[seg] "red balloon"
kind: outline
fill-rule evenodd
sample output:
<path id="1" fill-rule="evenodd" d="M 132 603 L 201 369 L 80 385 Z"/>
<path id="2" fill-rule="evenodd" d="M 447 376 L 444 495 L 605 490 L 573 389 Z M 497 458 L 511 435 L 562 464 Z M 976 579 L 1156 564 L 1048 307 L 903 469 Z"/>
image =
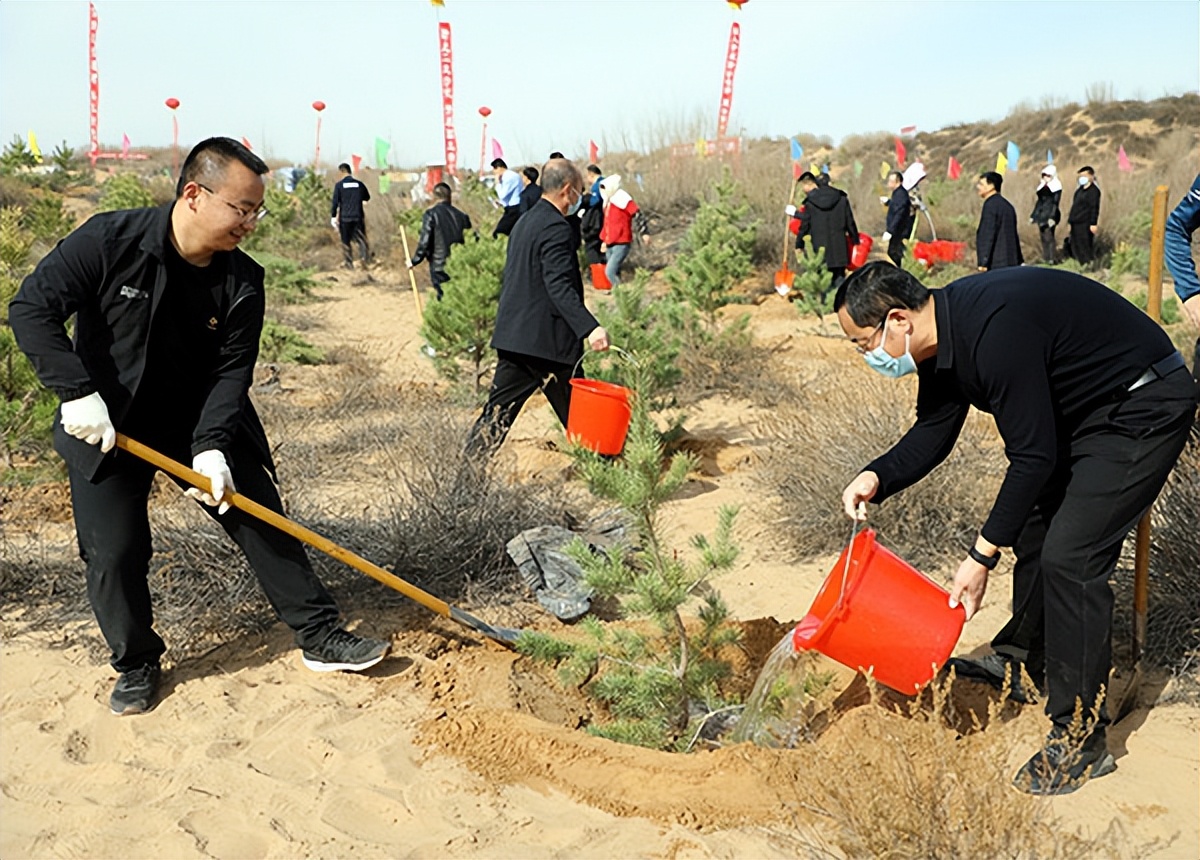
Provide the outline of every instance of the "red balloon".
<path id="1" fill-rule="evenodd" d="M 743 5 L 750 0 L 726 0 L 727 4 L 739 11 Z"/>
<path id="2" fill-rule="evenodd" d="M 312 103 L 312 107 L 319 112 L 325 109 L 326 105 L 323 101 L 317 100 Z"/>
<path id="3" fill-rule="evenodd" d="M 492 112 L 490 108 L 486 106 L 483 106 L 478 109 L 479 114 L 485 118 L 489 116 Z"/>
<path id="4" fill-rule="evenodd" d="M 170 97 L 165 100 L 165 105 L 172 110 L 177 109 L 180 105 L 180 100 L 174 97 Z"/>

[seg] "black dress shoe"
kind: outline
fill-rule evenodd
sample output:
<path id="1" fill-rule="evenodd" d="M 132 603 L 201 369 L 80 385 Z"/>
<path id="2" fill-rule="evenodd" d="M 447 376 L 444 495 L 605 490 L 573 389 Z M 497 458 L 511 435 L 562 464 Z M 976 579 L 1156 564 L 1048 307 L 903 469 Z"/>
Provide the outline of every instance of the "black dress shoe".
<path id="1" fill-rule="evenodd" d="M 1033 704 L 1037 702 L 1039 691 L 1036 686 L 1032 689 L 1022 681 L 1022 662 L 994 652 L 978 658 L 951 658 L 946 665 L 947 671 L 954 669 L 957 678 L 963 678 L 985 682 L 997 690 L 1002 690 L 1007 676 L 1009 680 L 1009 699 L 1022 704 Z"/>
<path id="2" fill-rule="evenodd" d="M 153 707 L 161 676 L 161 669 L 159 663 L 155 662 L 121 673 L 115 685 L 110 698 L 110 709 L 114 715 L 122 716 L 145 713 Z"/>

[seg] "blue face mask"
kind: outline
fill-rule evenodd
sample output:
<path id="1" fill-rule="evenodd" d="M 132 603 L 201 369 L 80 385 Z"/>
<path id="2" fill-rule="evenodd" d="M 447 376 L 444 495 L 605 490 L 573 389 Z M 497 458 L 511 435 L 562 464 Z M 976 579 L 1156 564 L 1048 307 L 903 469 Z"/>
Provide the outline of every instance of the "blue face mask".
<path id="1" fill-rule="evenodd" d="M 576 214 L 580 208 L 582 201 L 582 195 L 581 193 L 573 205 L 570 206 L 566 214 L 566 217 L 570 217 Z"/>
<path id="2" fill-rule="evenodd" d="M 883 342 L 876 348 L 863 354 L 865 362 L 873 369 L 882 375 L 889 378 L 900 378 L 916 371 L 916 365 L 909 349 L 912 335 L 905 334 L 905 353 L 899 357 L 892 356 L 885 351 Z"/>

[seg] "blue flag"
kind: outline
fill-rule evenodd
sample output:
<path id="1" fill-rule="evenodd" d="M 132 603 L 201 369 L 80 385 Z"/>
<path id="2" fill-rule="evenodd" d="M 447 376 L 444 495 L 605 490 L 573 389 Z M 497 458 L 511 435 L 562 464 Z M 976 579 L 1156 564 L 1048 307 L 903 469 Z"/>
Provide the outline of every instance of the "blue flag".
<path id="1" fill-rule="evenodd" d="M 1052 150 L 1048 149 L 1047 152 L 1047 163 L 1052 164 L 1054 163 Z"/>
<path id="2" fill-rule="evenodd" d="M 1006 156 L 1008 169 L 1013 172 L 1017 172 L 1020 155 L 1019 146 L 1010 140 L 1007 144 L 1007 149 Z"/>
<path id="3" fill-rule="evenodd" d="M 799 142 L 794 138 L 790 139 L 791 155 L 791 161 L 798 161 L 802 159 L 803 155 L 803 149 Z"/>

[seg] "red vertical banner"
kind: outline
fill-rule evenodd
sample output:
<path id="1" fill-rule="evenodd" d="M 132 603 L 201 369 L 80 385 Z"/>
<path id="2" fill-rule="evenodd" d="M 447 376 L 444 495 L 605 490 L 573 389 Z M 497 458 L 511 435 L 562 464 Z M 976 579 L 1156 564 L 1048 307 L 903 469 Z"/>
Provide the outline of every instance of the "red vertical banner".
<path id="1" fill-rule="evenodd" d="M 733 87 L 740 48 L 740 26 L 738 22 L 734 22 L 731 27 L 724 70 L 717 130 L 718 141 L 725 137 L 729 119 L 733 94 Z"/>
<path id="2" fill-rule="evenodd" d="M 98 18 L 94 4 L 89 3 L 89 31 L 88 40 L 89 96 L 90 112 L 89 116 L 90 142 L 89 158 L 94 167 L 99 153 L 98 126 L 99 81 L 96 54 L 96 40 L 98 25 Z"/>
<path id="3" fill-rule="evenodd" d="M 444 152 L 445 168 L 449 174 L 456 175 L 458 150 L 453 118 L 453 96 L 454 92 L 453 73 L 453 61 L 450 24 L 446 22 L 439 22 L 439 53 L 444 135 Z"/>

